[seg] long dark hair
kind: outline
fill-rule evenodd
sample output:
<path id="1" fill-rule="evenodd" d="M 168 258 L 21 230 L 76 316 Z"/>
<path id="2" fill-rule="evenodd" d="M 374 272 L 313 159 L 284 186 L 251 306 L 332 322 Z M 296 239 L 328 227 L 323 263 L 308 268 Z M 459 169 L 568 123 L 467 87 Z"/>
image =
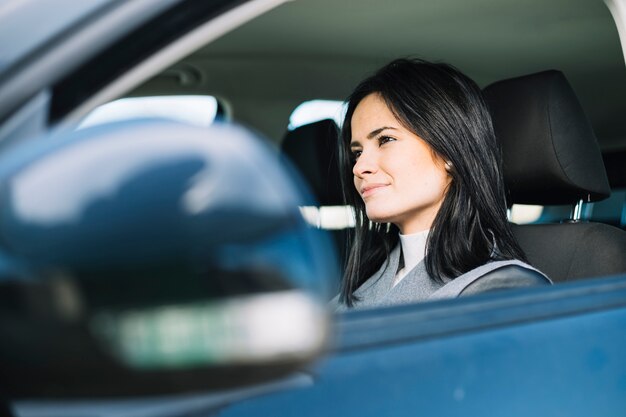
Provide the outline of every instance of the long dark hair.
<path id="1" fill-rule="evenodd" d="M 398 59 L 386 65 L 373 75 L 360 83 L 348 99 L 348 105 L 341 133 L 339 156 L 343 192 L 346 203 L 355 208 L 356 224 L 352 234 L 341 292 L 341 301 L 350 307 L 357 300 L 353 292 L 380 268 L 399 239 L 397 227 L 391 224 L 373 223 L 366 216 L 365 205 L 353 184 L 353 160 L 350 153 L 352 116 L 358 104 L 371 93 L 378 93 L 400 123 L 425 141 L 440 158 L 451 163 L 451 182 L 429 232 L 425 261 L 426 269 L 431 279 L 443 284 L 443 277 L 452 279 L 491 260 L 518 259 L 526 262 L 526 257 L 514 238 L 506 216 L 505 190 L 502 176 L 500 148 L 495 136 L 491 118 L 480 89 L 472 80 L 450 65 L 414 59 Z"/>

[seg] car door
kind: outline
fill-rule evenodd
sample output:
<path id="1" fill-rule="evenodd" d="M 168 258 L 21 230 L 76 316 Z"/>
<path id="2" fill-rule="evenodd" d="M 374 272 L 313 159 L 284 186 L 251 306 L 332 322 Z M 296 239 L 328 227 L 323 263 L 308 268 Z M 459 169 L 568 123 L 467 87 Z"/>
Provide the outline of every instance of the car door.
<path id="1" fill-rule="evenodd" d="M 220 411 L 219 416 L 268 415 L 302 416 L 327 415 L 397 416 L 540 415 L 584 416 L 589 415 L 619 416 L 626 407 L 626 362 L 622 355 L 626 338 L 621 330 L 626 322 L 626 276 L 597 281 L 497 294 L 488 294 L 465 299 L 350 313 L 338 317 L 334 345 L 323 360 L 306 374 L 307 379 L 284 391 L 230 405 Z"/>

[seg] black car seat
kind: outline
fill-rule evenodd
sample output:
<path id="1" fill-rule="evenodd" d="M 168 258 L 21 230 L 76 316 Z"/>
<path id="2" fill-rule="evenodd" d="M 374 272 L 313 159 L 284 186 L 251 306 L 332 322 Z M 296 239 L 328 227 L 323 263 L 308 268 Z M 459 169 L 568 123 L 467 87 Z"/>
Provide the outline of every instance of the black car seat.
<path id="1" fill-rule="evenodd" d="M 286 133 L 281 146 L 283 154 L 287 156 L 300 172 L 309 185 L 316 200 L 315 202 L 318 207 L 329 206 L 344 206 L 341 188 L 337 154 L 338 150 L 339 130 L 337 125 L 332 119 L 326 119 L 301 126 Z M 343 266 L 346 254 L 347 228 L 331 230 L 335 243 L 338 256 Z"/>
<path id="2" fill-rule="evenodd" d="M 610 185 L 612 189 L 621 188 L 626 188 L 626 150 L 616 150 L 603 153 L 603 159 L 606 169 Z"/>
<path id="3" fill-rule="evenodd" d="M 282 151 L 292 162 L 300 172 L 308 183 L 319 205 L 324 206 L 342 205 L 343 201 L 339 177 L 339 170 L 337 157 L 338 135 L 338 127 L 332 119 L 327 119 L 301 126 L 287 132 L 281 145 Z"/>
<path id="4" fill-rule="evenodd" d="M 613 226 L 580 220 L 580 214 L 585 203 L 604 199 L 611 193 L 598 144 L 590 123 L 567 80 L 561 72 L 553 70 L 497 82 L 485 88 L 484 92 L 492 113 L 495 130 L 502 147 L 508 204 L 560 205 L 569 204 L 574 208 L 572 218 L 560 224 L 548 224 L 514 225 L 514 233 L 532 264 L 544 272 L 556 283 L 590 277 L 626 273 L 626 232 Z"/>

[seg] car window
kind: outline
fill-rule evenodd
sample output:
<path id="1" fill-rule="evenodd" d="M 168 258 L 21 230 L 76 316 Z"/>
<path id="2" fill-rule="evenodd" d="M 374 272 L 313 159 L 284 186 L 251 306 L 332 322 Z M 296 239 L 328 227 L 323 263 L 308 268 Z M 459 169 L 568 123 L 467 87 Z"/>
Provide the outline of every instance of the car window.
<path id="1" fill-rule="evenodd" d="M 326 119 L 334 120 L 337 126 L 341 127 L 343 121 L 343 117 L 346 111 L 346 106 L 343 101 L 335 100 L 310 100 L 302 103 L 296 107 L 289 117 L 289 122 L 288 129 L 292 130 L 303 125 Z"/>
<path id="2" fill-rule="evenodd" d="M 205 127 L 210 125 L 218 118 L 223 116 L 223 107 L 219 106 L 216 98 L 212 96 L 190 95 L 186 96 L 160 96 L 124 98 L 99 106 L 87 115 L 78 126 L 78 129 L 109 122 L 142 118 L 164 118 L 192 124 L 198 126 Z"/>
<path id="3" fill-rule="evenodd" d="M 349 206 L 323 206 L 319 207 L 313 206 L 302 206 L 300 209 L 304 218 L 311 226 L 327 230 L 340 230 L 354 227 L 355 223 L 354 210 Z"/>
<path id="4" fill-rule="evenodd" d="M 600 201 L 583 204 L 581 216 L 581 220 L 586 221 L 590 221 L 608 224 L 622 228 L 626 228 L 626 188 L 614 188 L 609 197 Z M 514 223 L 519 224 L 535 224 L 558 223 L 570 221 L 574 207 L 569 205 L 542 206 L 534 205 L 513 205 L 510 211 L 509 219 Z"/>
<path id="5" fill-rule="evenodd" d="M 590 220 L 604 223 L 626 229 L 626 188 L 618 188 L 612 190 L 611 196 L 605 200 L 593 203 L 589 217 Z"/>
<path id="6" fill-rule="evenodd" d="M 509 220 L 514 223 L 519 224 L 528 224 L 533 223 L 539 220 L 543 211 L 544 207 L 536 205 L 526 205 L 514 204 L 509 210 Z"/>

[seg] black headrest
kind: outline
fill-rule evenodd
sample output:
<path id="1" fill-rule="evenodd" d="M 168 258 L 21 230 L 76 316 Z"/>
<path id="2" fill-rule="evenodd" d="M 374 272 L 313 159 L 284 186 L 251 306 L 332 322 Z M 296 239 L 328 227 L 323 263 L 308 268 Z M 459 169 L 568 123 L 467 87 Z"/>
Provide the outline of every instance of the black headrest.
<path id="1" fill-rule="evenodd" d="M 319 204 L 323 206 L 343 204 L 340 182 L 337 154 L 338 140 L 338 128 L 334 120 L 326 119 L 299 127 L 287 133 L 282 144 L 282 149 L 308 182 Z"/>
<path id="2" fill-rule="evenodd" d="M 597 140 L 590 123 L 566 78 L 560 71 L 551 70 L 497 82 L 485 88 L 484 93 L 491 110 L 497 138 L 501 142 L 504 162 L 504 175 L 509 194 L 509 203 L 549 205 L 574 203 L 581 199 L 588 201 L 596 201 L 607 197 L 611 193 Z"/>

